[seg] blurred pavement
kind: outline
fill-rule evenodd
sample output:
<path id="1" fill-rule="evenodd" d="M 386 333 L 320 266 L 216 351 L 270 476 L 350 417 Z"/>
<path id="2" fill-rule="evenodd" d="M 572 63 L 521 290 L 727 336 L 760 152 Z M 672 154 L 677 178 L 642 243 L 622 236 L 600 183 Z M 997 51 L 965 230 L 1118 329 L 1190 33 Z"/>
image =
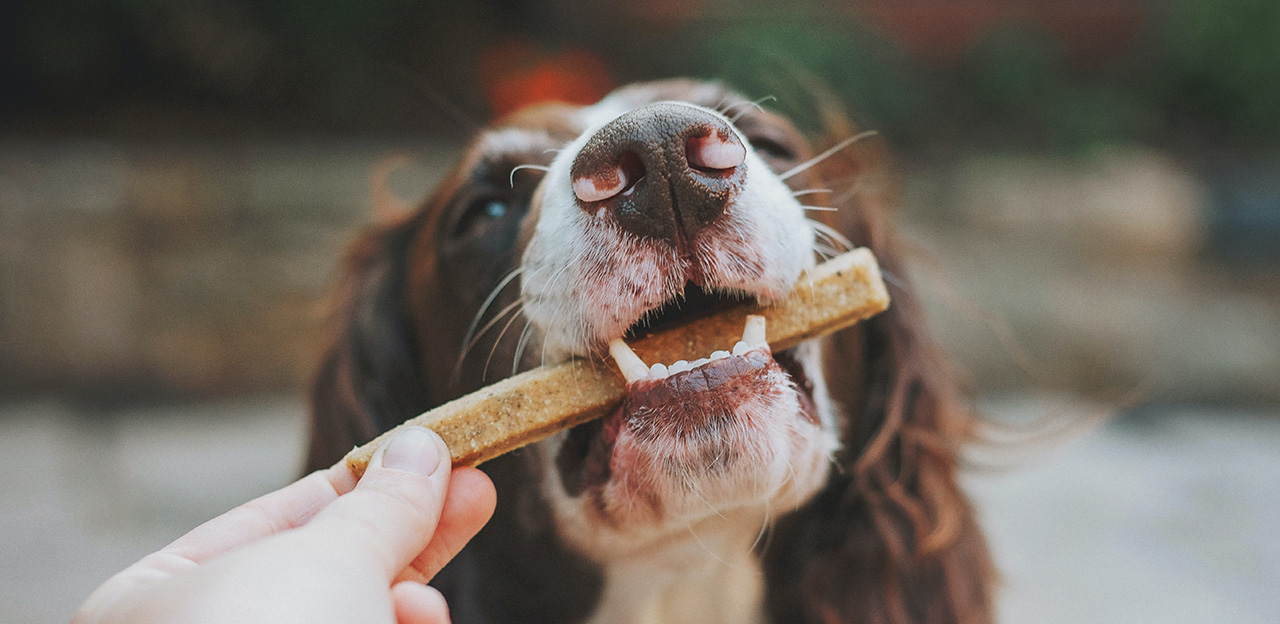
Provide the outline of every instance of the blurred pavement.
<path id="1" fill-rule="evenodd" d="M 1002 606 L 1005 624 L 1218 623 L 1246 624 L 1272 622 L 1280 606 L 1280 432 L 1280 412 L 1171 408 L 1145 409 L 1122 418 L 1092 434 L 1009 469 L 972 470 L 965 480 L 977 503 L 1005 579 Z M 0 486 L 0 622 L 16 624 L 65 622 L 78 603 L 104 578 L 219 512 L 288 482 L 297 473 L 305 430 L 304 405 L 290 396 L 269 396 L 210 405 L 168 405 L 91 412 L 57 400 L 0 405 L 0 454 L 9 459 L 8 477 Z M 1082 402 L 1011 397 L 984 403 L 985 411 L 1005 420 L 1051 413 L 1082 414 L 1093 408 Z"/>

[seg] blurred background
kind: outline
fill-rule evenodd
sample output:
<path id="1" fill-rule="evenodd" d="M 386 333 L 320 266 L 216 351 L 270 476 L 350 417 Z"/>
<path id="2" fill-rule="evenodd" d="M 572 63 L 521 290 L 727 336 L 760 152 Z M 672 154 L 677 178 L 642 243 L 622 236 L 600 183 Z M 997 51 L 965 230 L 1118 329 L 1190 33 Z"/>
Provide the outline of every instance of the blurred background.
<path id="1" fill-rule="evenodd" d="M 296 477 L 306 428 L 302 390 L 319 350 L 320 304 L 346 240 L 371 221 L 370 179 L 376 164 L 404 155 L 389 184 L 406 202 L 420 199 L 455 159 L 470 132 L 493 116 L 545 98 L 587 103 L 629 81 L 684 75 L 721 79 L 812 129 L 817 120 L 807 93 L 816 84 L 838 95 L 861 125 L 883 133 L 902 198 L 899 215 L 936 328 L 987 415 L 1006 421 L 1115 412 L 1107 424 L 1081 438 L 965 474 L 1005 577 L 1000 607 L 1005 623 L 1272 622 L 1280 609 L 1280 260 L 1280 2 L 1256 0 L 803 0 L 783 5 L 743 0 L 635 0 L 617 5 L 587 0 L 445 2 L 246 0 L 21 0 L 0 5 L 0 451 L 9 470 L 0 487 L 0 622 L 60 622 L 103 579 L 201 521 Z"/>

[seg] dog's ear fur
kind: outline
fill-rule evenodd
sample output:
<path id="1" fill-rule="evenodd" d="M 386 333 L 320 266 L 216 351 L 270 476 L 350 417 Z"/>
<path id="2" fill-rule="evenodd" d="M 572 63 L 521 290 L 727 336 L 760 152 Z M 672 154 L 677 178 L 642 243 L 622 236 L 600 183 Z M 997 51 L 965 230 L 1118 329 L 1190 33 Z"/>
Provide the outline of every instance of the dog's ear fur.
<path id="1" fill-rule="evenodd" d="M 762 553 L 767 580 L 766 608 L 773 622 L 888 624 L 986 623 L 992 621 L 990 589 L 995 574 L 982 536 L 956 480 L 958 447 L 972 434 L 973 415 L 927 331 L 923 312 L 909 285 L 889 222 L 887 193 L 879 188 L 884 179 L 876 147 L 863 145 L 824 162 L 812 186 L 823 187 L 842 180 L 851 189 L 831 205 L 840 209 L 827 219 L 856 245 L 872 248 L 884 270 L 893 302 L 887 311 L 865 323 L 835 335 L 826 343 L 826 378 L 842 422 L 842 445 L 830 482 L 811 502 L 779 520 Z M 836 130 L 845 137 L 854 132 L 847 126 Z"/>
<path id="2" fill-rule="evenodd" d="M 334 342 L 326 349 L 310 392 L 312 426 L 306 468 L 307 472 L 332 465 L 353 447 L 367 441 L 385 429 L 427 409 L 431 404 L 418 341 L 408 310 L 406 293 L 409 256 L 422 217 L 421 213 L 379 226 L 358 238 L 348 250 L 332 315 Z"/>

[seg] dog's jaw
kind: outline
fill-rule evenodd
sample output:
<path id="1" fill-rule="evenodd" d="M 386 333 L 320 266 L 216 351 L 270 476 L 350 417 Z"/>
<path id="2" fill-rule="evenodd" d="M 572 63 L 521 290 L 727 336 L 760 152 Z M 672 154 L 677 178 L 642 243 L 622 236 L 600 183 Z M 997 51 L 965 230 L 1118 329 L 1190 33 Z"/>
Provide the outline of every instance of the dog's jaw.
<path id="1" fill-rule="evenodd" d="M 753 536 L 761 535 L 771 520 L 805 502 L 828 479 L 831 455 L 837 450 L 834 411 L 816 363 L 822 360 L 819 343 L 805 343 L 787 355 L 794 372 L 784 372 L 768 354 L 748 353 L 746 381 L 734 380 L 737 392 L 750 392 L 752 396 L 713 397 L 714 403 L 734 403 L 717 408 L 691 404 L 687 413 L 672 413 L 687 406 L 676 403 L 652 404 L 644 389 L 633 392 L 619 410 L 605 419 L 604 428 L 614 427 L 606 450 L 607 476 L 595 483 L 570 487 L 563 478 L 565 468 L 556 461 L 569 433 L 561 433 L 546 442 L 543 456 L 547 477 L 542 485 L 564 539 L 589 556 L 604 563 L 645 556 L 654 547 L 727 528 L 750 524 Z M 796 388 L 792 376 L 805 376 L 807 389 Z"/>

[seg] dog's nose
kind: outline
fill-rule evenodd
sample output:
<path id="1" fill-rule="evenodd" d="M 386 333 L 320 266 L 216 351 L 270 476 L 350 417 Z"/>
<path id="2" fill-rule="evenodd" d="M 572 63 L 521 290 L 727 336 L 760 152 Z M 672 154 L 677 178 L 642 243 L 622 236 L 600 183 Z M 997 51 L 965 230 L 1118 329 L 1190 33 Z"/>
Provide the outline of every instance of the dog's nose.
<path id="1" fill-rule="evenodd" d="M 745 147 L 726 120 L 693 106 L 665 102 L 646 106 L 621 115 L 594 134 L 576 156 L 571 169 L 573 189 L 580 206 L 591 215 L 612 214 L 621 227 L 641 237 L 665 239 L 675 242 L 687 241 L 722 214 L 730 198 L 745 180 Z"/>

